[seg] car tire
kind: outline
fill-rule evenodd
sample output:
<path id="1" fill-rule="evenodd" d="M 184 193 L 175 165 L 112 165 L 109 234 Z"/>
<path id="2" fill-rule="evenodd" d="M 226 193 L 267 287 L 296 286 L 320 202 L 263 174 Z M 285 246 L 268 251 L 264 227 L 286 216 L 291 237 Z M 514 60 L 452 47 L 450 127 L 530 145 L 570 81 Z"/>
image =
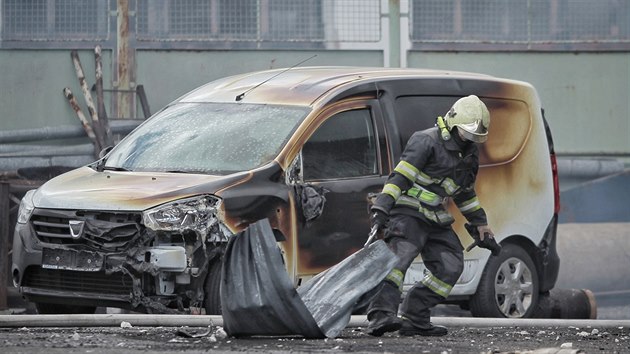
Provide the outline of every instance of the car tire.
<path id="1" fill-rule="evenodd" d="M 221 315 L 221 308 L 220 289 L 222 265 L 221 259 L 218 259 L 210 263 L 204 287 L 204 306 L 207 315 Z"/>
<path id="2" fill-rule="evenodd" d="M 524 249 L 514 244 L 504 244 L 499 256 L 491 256 L 486 265 L 476 292 L 470 300 L 470 311 L 474 317 L 495 317 L 524 318 L 531 317 L 537 307 L 539 292 L 539 282 L 536 268 L 531 258 Z"/>
<path id="3" fill-rule="evenodd" d="M 80 306 L 68 305 L 45 303 L 34 303 L 38 314 L 94 314 L 96 310 L 96 307 L 88 306 Z"/>

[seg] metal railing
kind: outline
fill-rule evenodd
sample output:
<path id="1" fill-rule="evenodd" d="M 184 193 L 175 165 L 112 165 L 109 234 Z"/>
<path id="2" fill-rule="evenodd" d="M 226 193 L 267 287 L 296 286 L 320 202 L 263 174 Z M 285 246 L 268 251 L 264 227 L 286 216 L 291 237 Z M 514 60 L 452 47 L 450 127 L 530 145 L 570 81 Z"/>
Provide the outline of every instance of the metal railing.
<path id="1" fill-rule="evenodd" d="M 339 48 L 331 44 L 346 43 L 358 44 L 355 48 L 373 48 L 373 44 L 387 38 L 381 19 L 389 16 L 388 0 L 128 0 L 130 12 L 129 36 L 136 40 L 134 45 L 139 48 L 175 48 L 182 47 L 195 49 L 242 48 L 284 49 L 291 45 L 297 48 Z M 401 15 L 409 18 L 409 37 L 400 41 L 410 41 L 413 49 L 432 48 L 437 50 L 459 48 L 496 49 L 587 50 L 605 49 L 616 50 L 630 50 L 630 0 L 401 0 Z M 87 42 L 91 45 L 116 38 L 116 0 L 0 0 L 0 43 L 19 43 L 23 46 L 50 47 L 50 42 L 62 47 L 64 42 Z"/>
<path id="2" fill-rule="evenodd" d="M 411 19 L 410 24 L 411 41 L 417 47 L 426 47 L 431 45 L 436 48 L 455 47 L 465 48 L 473 45 L 477 48 L 498 49 L 504 48 L 572 50 L 604 48 L 626 50 L 630 49 L 630 0 L 521 0 L 517 1 L 505 0 L 480 0 L 476 1 L 456 0 L 412 0 L 410 12 Z"/>

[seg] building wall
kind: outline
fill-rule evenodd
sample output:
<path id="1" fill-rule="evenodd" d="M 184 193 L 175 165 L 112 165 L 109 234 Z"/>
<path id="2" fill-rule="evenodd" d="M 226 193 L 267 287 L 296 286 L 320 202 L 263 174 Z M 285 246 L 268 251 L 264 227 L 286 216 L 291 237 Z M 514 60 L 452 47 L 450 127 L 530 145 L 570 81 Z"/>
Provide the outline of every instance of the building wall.
<path id="1" fill-rule="evenodd" d="M 530 82 L 537 88 L 549 123 L 553 132 L 557 151 L 564 154 L 583 153 L 617 153 L 630 154 L 630 72 L 630 54 L 617 52 L 598 53 L 471 53 L 443 52 L 439 53 L 411 52 L 408 57 L 408 66 L 471 71 Z"/>
<path id="2" fill-rule="evenodd" d="M 80 124 L 63 93 L 63 88 L 69 87 L 79 102 L 84 102 L 83 95 L 72 62 L 69 50 L 0 50 L 0 130 L 11 130 L 75 124 Z M 94 83 L 95 68 L 94 55 L 89 51 L 80 51 L 80 56 L 83 69 L 90 85 Z M 111 66 L 111 56 L 109 52 L 104 52 L 103 57 L 104 65 Z M 104 76 L 104 82 L 111 82 L 111 70 L 105 70 Z M 87 107 L 83 106 L 84 113 L 88 116 Z"/>
<path id="3" fill-rule="evenodd" d="M 188 91 L 213 80 L 222 77 L 252 71 L 264 70 L 272 68 L 288 68 L 316 54 L 317 56 L 305 62 L 301 66 L 328 65 L 359 65 L 379 67 L 383 65 L 383 51 L 266 51 L 262 50 L 252 51 L 146 51 L 137 51 L 137 82 L 144 85 L 152 112 L 156 111 Z"/>
<path id="4" fill-rule="evenodd" d="M 530 82 L 537 88 L 550 125 L 554 134 L 557 151 L 561 153 L 630 154 L 630 54 L 621 52 L 597 53 L 526 53 L 422 52 L 414 51 L 407 54 L 407 66 L 415 67 L 471 71 Z M 347 65 L 384 66 L 384 51 L 329 50 L 315 51 L 258 50 L 214 51 L 179 51 L 137 50 L 136 55 L 136 83 L 144 85 L 152 113 L 186 92 L 219 77 L 250 71 L 289 67 L 313 55 L 318 55 L 302 65 Z M 68 50 L 14 50 L 0 50 L 0 75 L 2 82 L 0 89 L 0 129 L 7 130 L 78 124 L 78 120 L 62 93 L 64 86 L 71 89 L 81 105 L 84 113 L 88 114 Z M 88 85 L 94 84 L 94 54 L 87 49 L 79 52 Z M 112 88 L 112 51 L 104 50 L 103 55 L 105 88 Z M 111 101 L 106 93 L 106 102 Z"/>

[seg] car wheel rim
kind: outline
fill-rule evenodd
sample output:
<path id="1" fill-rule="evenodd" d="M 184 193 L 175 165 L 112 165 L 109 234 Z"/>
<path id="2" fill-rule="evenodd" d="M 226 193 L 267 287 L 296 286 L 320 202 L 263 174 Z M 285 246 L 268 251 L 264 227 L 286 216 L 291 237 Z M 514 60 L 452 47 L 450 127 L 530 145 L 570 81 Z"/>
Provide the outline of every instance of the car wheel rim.
<path id="1" fill-rule="evenodd" d="M 523 317 L 532 304 L 533 290 L 533 281 L 532 272 L 525 262 L 517 258 L 509 258 L 502 263 L 498 269 L 495 279 L 495 298 L 496 304 L 504 316 L 514 318 Z"/>

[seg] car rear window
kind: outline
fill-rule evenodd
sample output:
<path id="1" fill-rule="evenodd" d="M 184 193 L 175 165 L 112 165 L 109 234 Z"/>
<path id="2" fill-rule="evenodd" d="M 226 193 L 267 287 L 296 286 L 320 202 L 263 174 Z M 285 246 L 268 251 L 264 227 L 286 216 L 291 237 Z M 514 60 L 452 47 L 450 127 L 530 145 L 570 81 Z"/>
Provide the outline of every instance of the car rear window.
<path id="1" fill-rule="evenodd" d="M 480 161 L 482 165 L 507 163 L 517 157 L 524 147 L 532 127 L 531 115 L 527 106 L 524 102 L 517 100 L 480 97 L 489 109 L 491 117 L 491 123 L 487 142 L 479 145 L 480 155 Z M 435 126 L 437 117 L 445 114 L 460 96 L 402 96 L 397 98 L 395 107 L 397 118 L 395 123 L 402 139 L 398 142 L 403 147 L 414 132 Z"/>

